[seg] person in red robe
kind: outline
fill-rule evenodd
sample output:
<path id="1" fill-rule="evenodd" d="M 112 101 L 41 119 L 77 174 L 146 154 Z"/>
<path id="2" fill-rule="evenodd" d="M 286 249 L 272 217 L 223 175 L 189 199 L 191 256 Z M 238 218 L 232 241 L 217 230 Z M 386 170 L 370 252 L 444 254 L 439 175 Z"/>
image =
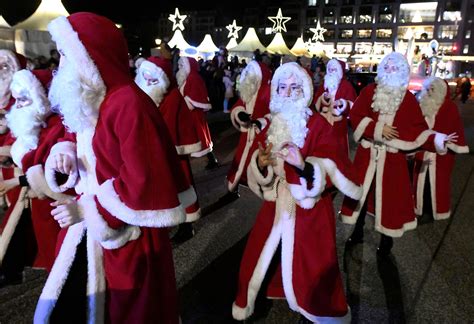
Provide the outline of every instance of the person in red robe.
<path id="1" fill-rule="evenodd" d="M 419 148 L 442 152 L 452 138 L 443 134 L 436 133 L 429 129 L 416 99 L 408 90 L 410 70 L 407 60 L 403 55 L 394 52 L 385 56 L 380 63 L 375 84 L 371 84 L 364 88 L 350 111 L 350 120 L 354 133 L 354 138 L 358 145 L 353 165 L 364 188 L 362 199 L 357 201 L 348 196 L 344 198 L 341 213 L 342 221 L 349 224 L 356 224 L 354 231 L 349 239 L 348 244 L 357 244 L 363 242 L 363 231 L 365 215 L 367 211 L 375 216 L 375 230 L 382 234 L 378 250 L 378 256 L 385 256 L 389 254 L 393 245 L 393 237 L 401 237 L 405 231 L 416 229 L 417 225 L 406 155 Z"/>
<path id="2" fill-rule="evenodd" d="M 250 151 L 254 144 L 255 137 L 266 125 L 266 120 L 264 117 L 269 113 L 270 89 L 271 71 L 265 64 L 254 61 L 250 61 L 241 74 L 239 86 L 240 97 L 231 110 L 231 121 L 235 128 L 241 133 L 232 163 L 227 175 L 227 188 L 230 196 L 234 196 L 234 199 L 239 198 L 238 189 L 239 184 L 247 186 L 247 178 L 246 180 L 247 169 L 250 159 Z"/>
<path id="3" fill-rule="evenodd" d="M 190 155 L 202 150 L 200 139 L 195 127 L 192 114 L 177 87 L 172 72 L 172 63 L 170 59 L 161 58 L 152 56 L 142 63 L 138 69 L 135 81 L 140 88 L 151 97 L 159 109 L 167 126 L 179 157 L 183 171 L 190 186 L 194 186 L 194 181 L 190 161 Z M 201 210 L 199 206 L 199 202 L 197 201 L 186 208 L 186 222 L 179 224 L 178 230 L 172 239 L 173 243 L 179 244 L 188 240 L 194 236 L 194 231 L 192 223 L 198 220 L 201 215 Z"/>
<path id="4" fill-rule="evenodd" d="M 339 149 L 337 140 L 327 120 L 309 108 L 313 98 L 312 80 L 305 70 L 296 63 L 292 62 L 282 65 L 276 70 L 271 83 L 271 123 L 257 138 L 259 148 L 251 152 L 251 158 L 247 176 L 249 187 L 264 201 L 251 232 L 241 262 L 237 295 L 231 311 L 235 320 L 244 320 L 251 316 L 255 307 L 255 300 L 266 275 L 271 279 L 266 294 L 268 298 L 286 298 L 291 309 L 313 322 L 327 322 L 349 323 L 351 317 L 344 293 L 344 289 L 337 261 L 335 220 L 330 187 L 334 186 L 354 199 L 360 198 L 362 192 L 361 187 L 351 180 L 350 161 Z M 270 267 L 273 258 L 277 261 L 278 267 Z M 281 256 L 276 251 L 281 245 Z"/>
<path id="5" fill-rule="evenodd" d="M 138 88 L 129 74 L 127 45 L 124 36 L 110 19 L 91 13 L 76 13 L 66 17 L 57 17 L 47 26 L 61 54 L 60 66 L 50 89 L 52 105 L 59 107 L 65 126 L 76 137 L 67 136 L 52 148 L 46 164 L 49 169 L 47 179 L 56 190 L 63 188 L 56 185 L 53 171 L 72 176 L 79 175 L 75 188 L 79 198 L 59 204 L 51 213 L 62 227 L 56 260 L 39 299 L 34 316 L 34 323 L 57 322 L 64 323 L 70 321 L 96 323 L 179 323 L 176 286 L 172 256 L 167 227 L 177 225 L 185 220 L 185 208 L 196 200 L 195 192 L 188 186 L 181 169 L 176 167 L 180 162 L 164 121 L 151 98 Z"/>
<path id="6" fill-rule="evenodd" d="M 50 270 L 54 262 L 56 242 L 60 227 L 51 215 L 52 208 L 51 204 L 55 201 L 69 199 L 68 195 L 53 192 L 46 182 L 44 167 L 49 151 L 59 138 L 63 137 L 65 131 L 59 116 L 52 113 L 48 99 L 46 89 L 52 78 L 51 71 L 47 70 L 36 70 L 32 72 L 25 70 L 20 70 L 14 74 L 11 86 L 12 94 L 16 102 L 7 115 L 8 126 L 15 140 L 11 148 L 11 155 L 14 162 L 24 173 L 0 184 L 0 193 L 4 194 L 17 187 L 22 187 L 19 196 L 6 223 L 0 241 L 0 259 L 3 270 L 7 269 L 10 274 L 21 275 L 24 266 L 31 266 Z"/>
<path id="7" fill-rule="evenodd" d="M 213 144 L 209 128 L 206 117 L 206 112 L 212 108 L 209 101 L 207 89 L 204 81 L 199 74 L 199 66 L 197 62 L 194 58 L 186 57 L 180 57 L 178 61 L 178 70 L 176 74 L 176 79 L 178 84 L 179 90 L 192 114 L 195 128 L 198 133 L 201 144 L 201 151 L 192 153 L 191 157 L 201 157 L 205 155 L 207 156 L 209 162 L 206 167 L 206 169 L 212 169 L 218 167 L 219 165 L 218 161 L 213 152 Z"/>
<path id="8" fill-rule="evenodd" d="M 422 90 L 419 96 L 419 102 L 425 119 L 430 129 L 439 133 L 450 134 L 456 133 L 457 137 L 456 141 L 448 144 L 446 152 L 438 153 L 425 151 L 416 153 L 414 161 L 414 171 L 415 213 L 418 215 L 423 215 L 423 211 L 424 203 L 428 204 L 431 200 L 431 209 L 433 218 L 436 220 L 446 219 L 450 217 L 451 211 L 451 176 L 455 162 L 455 154 L 469 153 L 469 149 L 465 142 L 464 129 L 456 104 L 451 100 L 449 88 L 446 82 L 442 79 L 434 77 L 430 77 L 424 81 Z M 428 201 L 423 200 L 428 197 Z"/>
<path id="9" fill-rule="evenodd" d="M 319 87 L 314 97 L 316 111 L 320 112 L 328 121 L 333 126 L 334 131 L 337 135 L 345 152 L 349 155 L 348 134 L 348 118 L 350 110 L 357 97 L 356 92 L 352 85 L 345 77 L 345 63 L 336 59 L 330 59 L 327 64 L 327 73 L 324 78 L 324 82 Z"/>

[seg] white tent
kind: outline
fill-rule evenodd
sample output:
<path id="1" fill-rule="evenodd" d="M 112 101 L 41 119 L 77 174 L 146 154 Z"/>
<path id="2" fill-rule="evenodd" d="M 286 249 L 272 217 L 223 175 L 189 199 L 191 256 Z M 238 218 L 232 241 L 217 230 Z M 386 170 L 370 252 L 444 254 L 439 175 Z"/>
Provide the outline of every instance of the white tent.
<path id="1" fill-rule="evenodd" d="M 230 50 L 237 46 L 238 44 L 236 40 L 236 38 L 231 38 L 227 45 L 226 44 L 226 49 Z"/>
<path id="2" fill-rule="evenodd" d="M 11 27 L 6 20 L 2 17 L 4 16 L 0 15 L 0 28 L 9 28 Z"/>
<path id="3" fill-rule="evenodd" d="M 187 43 L 182 34 L 181 30 L 177 29 L 174 33 L 172 38 L 171 39 L 168 43 L 168 44 L 171 48 L 176 47 L 181 50 L 184 50 L 190 47 L 191 47 L 191 45 Z"/>
<path id="4" fill-rule="evenodd" d="M 47 31 L 47 26 L 50 21 L 60 16 L 69 16 L 69 14 L 62 4 L 60 0 L 43 0 L 39 6 L 36 10 L 30 17 L 16 25 L 13 28 L 17 29 L 36 30 Z"/>
<path id="5" fill-rule="evenodd" d="M 268 52 L 272 54 L 289 55 L 293 55 L 293 54 L 289 49 L 286 44 L 280 31 L 276 33 L 273 39 L 269 45 L 267 47 Z"/>
<path id="6" fill-rule="evenodd" d="M 219 49 L 214 43 L 210 34 L 206 34 L 203 40 L 199 46 L 198 45 L 197 50 L 205 56 L 206 56 L 206 60 L 209 56 L 213 56 L 215 52 L 219 51 Z"/>
<path id="7" fill-rule="evenodd" d="M 258 49 L 262 52 L 266 50 L 265 45 L 264 47 L 258 38 L 258 37 L 254 28 L 248 28 L 247 32 L 241 42 L 230 50 L 232 52 L 248 52 L 252 53 L 257 49 Z"/>
<path id="8" fill-rule="evenodd" d="M 305 56 L 309 57 L 310 55 L 308 50 L 302 37 L 299 37 L 292 48 L 291 51 L 295 56 Z"/>

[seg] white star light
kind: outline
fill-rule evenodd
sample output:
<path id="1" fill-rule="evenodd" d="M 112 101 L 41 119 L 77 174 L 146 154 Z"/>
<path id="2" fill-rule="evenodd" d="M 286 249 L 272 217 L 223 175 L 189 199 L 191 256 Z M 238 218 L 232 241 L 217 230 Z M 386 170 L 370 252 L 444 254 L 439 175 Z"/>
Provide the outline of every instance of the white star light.
<path id="1" fill-rule="evenodd" d="M 324 37 L 323 34 L 328 30 L 320 26 L 320 22 L 318 21 L 316 28 L 310 28 L 310 31 L 314 33 L 312 40 L 317 42 L 318 41 L 324 41 Z"/>
<path id="2" fill-rule="evenodd" d="M 287 30 L 285 24 L 287 22 L 292 19 L 290 18 L 292 17 L 283 17 L 282 12 L 280 7 L 278 10 L 277 16 L 269 17 L 267 18 L 273 22 L 272 31 L 273 32 L 277 33 L 282 31 L 287 32 Z"/>
<path id="3" fill-rule="evenodd" d="M 241 26 L 237 26 L 236 24 L 236 20 L 233 20 L 233 23 L 226 26 L 226 30 L 227 28 L 229 31 L 228 38 L 233 38 L 237 39 L 238 37 L 238 30 L 239 32 L 242 28 Z"/>
<path id="4" fill-rule="evenodd" d="M 175 11 L 174 15 L 172 14 L 170 14 L 168 18 L 173 24 L 172 31 L 174 31 L 178 29 L 183 30 L 185 29 L 183 23 L 187 16 L 188 15 L 180 15 L 178 8 L 176 8 Z"/>

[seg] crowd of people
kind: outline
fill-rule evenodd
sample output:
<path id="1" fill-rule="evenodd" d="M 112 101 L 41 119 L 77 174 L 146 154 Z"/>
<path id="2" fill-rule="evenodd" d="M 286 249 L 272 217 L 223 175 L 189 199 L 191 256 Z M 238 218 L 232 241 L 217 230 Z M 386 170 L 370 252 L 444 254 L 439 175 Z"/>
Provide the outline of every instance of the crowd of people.
<path id="1" fill-rule="evenodd" d="M 378 257 L 390 255 L 394 239 L 417 227 L 417 216 L 430 204 L 434 220 L 450 217 L 450 178 L 456 153 L 468 153 L 462 123 L 445 81 L 438 78 L 426 78 L 418 98 L 408 91 L 409 67 L 405 57 L 395 52 L 385 56 L 378 67 L 376 82 L 365 87 L 359 96 L 345 78 L 346 64 L 333 58 L 323 66 L 317 57 L 308 69 L 295 62 L 280 64 L 258 52 L 254 61 L 240 62 L 222 52 L 210 63 L 186 57 L 162 43 L 159 55 L 141 60 L 131 76 L 126 39 L 112 21 L 92 13 L 78 13 L 54 19 L 47 27 L 61 55 L 54 78 L 50 69 L 27 70 L 25 57 L 10 51 L 0 50 L 0 121 L 1 195 L 7 207 L 0 239 L 0 285 L 21 282 L 24 266 L 44 267 L 49 274 L 35 311 L 34 323 L 88 322 L 93 323 L 180 323 L 176 283 L 168 227 L 180 226 L 174 240 L 181 243 L 194 235 L 193 223 L 202 215 L 195 190 L 190 158 L 207 156 L 211 167 L 216 164 L 206 113 L 216 104 L 229 113 L 233 125 L 241 134 L 227 178 L 228 197 L 237 198 L 239 186 L 247 186 L 263 201 L 242 258 L 232 314 L 236 320 L 245 320 L 253 314 L 257 295 L 265 278 L 269 279 L 267 298 L 285 298 L 290 308 L 300 313 L 303 321 L 349 323 L 351 319 L 338 264 L 336 248 L 336 218 L 333 201 L 338 192 L 345 196 L 340 214 L 343 222 L 355 225 L 347 245 L 362 244 L 366 213 L 375 216 L 375 230 L 381 234 Z M 353 161 L 349 158 L 348 129 L 352 129 L 358 150 Z M 326 72 L 315 88 L 315 73 Z M 230 91 L 238 83 L 238 96 Z"/>

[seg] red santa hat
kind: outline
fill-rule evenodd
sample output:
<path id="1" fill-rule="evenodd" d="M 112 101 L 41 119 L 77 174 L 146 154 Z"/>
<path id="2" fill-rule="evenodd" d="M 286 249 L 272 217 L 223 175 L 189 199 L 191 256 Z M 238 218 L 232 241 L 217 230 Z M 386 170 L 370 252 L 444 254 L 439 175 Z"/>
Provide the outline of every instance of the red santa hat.
<path id="1" fill-rule="evenodd" d="M 37 106 L 40 109 L 39 114 L 46 114 L 50 112 L 50 103 L 47 96 L 48 89 L 52 79 L 52 74 L 50 70 L 37 70 L 31 71 L 25 69 L 18 71 L 14 75 L 10 86 L 11 92 L 19 94 L 26 93 Z"/>
<path id="2" fill-rule="evenodd" d="M 294 75 L 297 80 L 302 83 L 301 84 L 303 95 L 309 107 L 313 99 L 313 85 L 311 77 L 308 74 L 305 69 L 295 62 L 289 62 L 280 66 L 275 72 L 271 82 L 271 95 L 277 94 L 279 80 L 288 78 L 289 76 Z"/>
<path id="3" fill-rule="evenodd" d="M 142 62 L 141 67 L 140 65 L 140 70 L 144 69 L 152 73 L 158 77 L 163 79 L 168 86 L 172 87 L 176 85 L 175 79 L 173 75 L 173 69 L 171 60 L 159 57 L 154 56 L 150 56 L 146 61 Z"/>
<path id="4" fill-rule="evenodd" d="M 201 77 L 198 72 L 199 66 L 197 62 L 194 58 L 186 57 L 181 57 L 180 60 L 182 66 L 187 76 L 186 80 L 180 91 L 183 96 L 187 102 L 189 108 L 191 109 L 198 108 L 202 109 L 207 110 L 211 109 L 212 107 L 209 101 L 207 89 L 204 81 Z M 190 105 L 194 106 L 192 107 L 189 107 Z"/>

